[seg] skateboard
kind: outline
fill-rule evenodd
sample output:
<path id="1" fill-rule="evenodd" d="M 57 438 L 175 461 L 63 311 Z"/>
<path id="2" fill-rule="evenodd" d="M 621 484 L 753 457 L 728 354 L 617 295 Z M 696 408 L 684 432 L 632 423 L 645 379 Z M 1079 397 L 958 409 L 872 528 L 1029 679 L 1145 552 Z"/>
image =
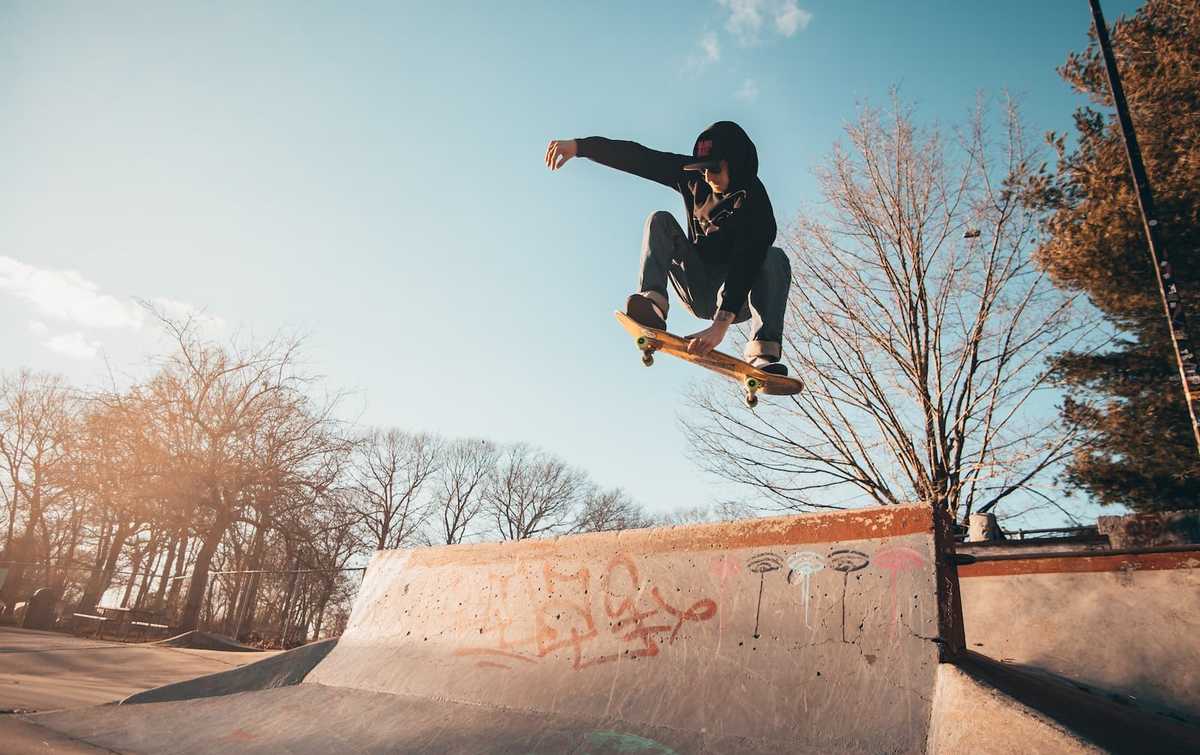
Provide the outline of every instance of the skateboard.
<path id="1" fill-rule="evenodd" d="M 641 325 L 624 313 L 617 310 L 614 314 L 622 327 L 634 337 L 636 346 L 642 353 L 642 363 L 648 367 L 653 364 L 655 351 L 661 351 L 693 363 L 729 378 L 743 385 L 746 405 L 752 408 L 758 404 L 758 392 L 770 395 L 790 395 L 798 393 L 803 389 L 803 382 L 796 378 L 768 373 L 754 367 L 742 360 L 715 350 L 704 356 L 693 355 L 687 351 L 688 340 L 665 331 Z"/>

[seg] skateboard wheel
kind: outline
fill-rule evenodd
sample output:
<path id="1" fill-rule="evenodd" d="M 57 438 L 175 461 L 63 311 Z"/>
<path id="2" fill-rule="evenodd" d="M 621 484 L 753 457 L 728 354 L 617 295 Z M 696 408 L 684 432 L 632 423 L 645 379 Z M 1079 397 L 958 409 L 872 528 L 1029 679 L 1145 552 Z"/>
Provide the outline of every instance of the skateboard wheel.
<path id="1" fill-rule="evenodd" d="M 645 350 L 649 347 L 649 343 L 648 339 L 644 336 L 639 336 L 635 339 L 635 343 L 639 349 Z"/>
<path id="2" fill-rule="evenodd" d="M 758 396 L 752 393 L 748 393 L 745 400 L 747 406 L 752 409 L 756 407 L 758 403 Z"/>
<path id="3" fill-rule="evenodd" d="M 762 387 L 762 383 L 758 379 L 751 377 L 746 380 L 746 388 L 753 392 L 757 390 Z"/>
<path id="4" fill-rule="evenodd" d="M 643 353 L 642 359 L 642 363 L 647 367 L 653 366 L 654 358 L 652 352 L 648 350 Z"/>

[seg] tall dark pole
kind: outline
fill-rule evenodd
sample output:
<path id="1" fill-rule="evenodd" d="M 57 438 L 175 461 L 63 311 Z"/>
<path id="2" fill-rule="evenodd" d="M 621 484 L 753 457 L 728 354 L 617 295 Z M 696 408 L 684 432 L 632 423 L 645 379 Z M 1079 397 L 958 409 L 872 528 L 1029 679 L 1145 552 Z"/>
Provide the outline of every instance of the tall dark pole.
<path id="1" fill-rule="evenodd" d="M 1200 453 L 1200 424 L 1196 421 L 1200 410 L 1200 376 L 1196 355 L 1191 348 L 1183 304 L 1171 270 L 1166 248 L 1161 242 L 1150 183 L 1146 173 L 1112 50 L 1107 28 L 1098 0 L 1089 0 L 1091 7 L 1098 41 L 1103 54 L 1108 79 L 1126 149 L 1129 165 L 1134 182 L 1148 247 L 1156 274 L 1160 296 L 1170 327 L 1173 344 L 1197 448 Z"/>

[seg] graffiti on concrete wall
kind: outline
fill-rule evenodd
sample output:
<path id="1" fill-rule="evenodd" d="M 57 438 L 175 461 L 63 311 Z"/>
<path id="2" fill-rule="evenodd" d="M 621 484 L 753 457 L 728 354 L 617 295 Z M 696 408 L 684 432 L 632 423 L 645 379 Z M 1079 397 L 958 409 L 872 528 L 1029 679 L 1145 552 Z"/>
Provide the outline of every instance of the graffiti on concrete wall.
<path id="1" fill-rule="evenodd" d="M 899 579 L 902 574 L 919 570 L 925 566 L 925 558 L 919 553 L 911 548 L 900 546 L 894 546 L 881 549 L 875 553 L 872 562 L 874 566 L 889 573 L 888 600 L 890 607 L 890 615 L 889 624 L 893 636 L 899 625 L 898 601 Z"/>
<path id="2" fill-rule="evenodd" d="M 622 753 L 655 753 L 659 755 L 676 755 L 675 751 L 669 747 L 657 741 L 636 735 L 609 730 L 600 730 L 588 734 L 588 742 L 594 746 L 607 747 L 610 751 Z"/>
<path id="3" fill-rule="evenodd" d="M 707 573 L 715 593 L 698 599 L 681 597 L 680 586 L 657 584 L 643 575 L 634 556 L 619 552 L 596 574 L 589 566 L 553 561 L 528 562 L 510 570 L 492 570 L 480 601 L 460 606 L 456 624 L 474 640 L 455 649 L 455 655 L 471 659 L 481 668 L 507 669 L 537 663 L 551 654 L 565 653 L 576 671 L 624 658 L 655 658 L 671 646 L 690 625 L 699 626 L 717 616 L 719 606 L 727 605 L 727 590 L 731 593 L 733 610 L 737 615 L 737 592 L 754 601 L 753 639 L 761 639 L 760 631 L 779 631 L 770 625 L 769 617 L 780 614 L 778 599 L 783 594 L 793 607 L 799 599 L 805 630 L 813 631 L 812 602 L 818 576 L 832 572 L 840 574 L 841 641 L 850 642 L 847 630 L 847 595 L 851 576 L 869 567 L 887 581 L 879 601 L 871 603 L 887 615 L 892 637 L 896 634 L 903 617 L 899 600 L 904 576 L 926 568 L 927 558 L 912 548 L 891 544 L 871 553 L 836 546 L 824 553 L 803 549 L 789 554 L 759 552 L 742 561 L 726 553 L 707 560 Z M 723 635 L 725 620 L 719 620 L 713 630 Z M 752 588 L 746 582 L 757 574 L 759 583 Z"/>
<path id="4" fill-rule="evenodd" d="M 760 580 L 756 606 L 755 625 L 752 637 L 756 639 L 760 638 L 759 627 L 763 592 L 765 577 L 768 573 L 781 570 L 783 566 L 783 559 L 774 553 L 759 553 L 750 558 L 747 564 L 748 571 L 759 574 Z"/>
<path id="5" fill-rule="evenodd" d="M 575 671 L 615 660 L 623 653 L 632 659 L 658 656 L 663 645 L 671 645 L 688 622 L 706 622 L 717 613 L 717 603 L 709 597 L 688 603 L 665 597 L 659 586 L 641 578 L 635 559 L 627 554 L 617 554 L 597 580 L 586 566 L 563 572 L 547 561 L 511 572 L 490 574 L 487 605 L 477 631 L 481 642 L 456 648 L 455 655 L 475 657 L 477 666 L 492 668 L 510 668 L 517 664 L 530 664 L 559 651 L 569 652 Z"/>
<path id="6" fill-rule="evenodd" d="M 824 558 L 818 553 L 811 551 L 799 551 L 788 557 L 787 562 L 789 569 L 787 581 L 790 585 L 799 582 L 802 591 L 801 596 L 803 605 L 805 626 L 810 628 L 811 576 L 825 568 Z"/>
<path id="7" fill-rule="evenodd" d="M 863 569 L 871 562 L 867 554 L 851 549 L 838 549 L 830 552 L 828 560 L 830 568 L 843 574 L 841 606 L 842 641 L 847 642 L 845 627 L 845 601 L 849 574 Z"/>

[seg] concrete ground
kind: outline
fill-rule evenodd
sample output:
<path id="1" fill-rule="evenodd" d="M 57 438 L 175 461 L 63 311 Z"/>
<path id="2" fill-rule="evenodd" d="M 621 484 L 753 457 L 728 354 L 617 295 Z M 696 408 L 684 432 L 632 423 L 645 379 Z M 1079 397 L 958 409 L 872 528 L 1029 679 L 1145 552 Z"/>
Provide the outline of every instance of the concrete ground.
<path id="1" fill-rule="evenodd" d="M 87 709 L 27 718 L 29 739 L 57 736 L 77 750 L 29 747 L 19 752 L 170 753 L 174 755 L 204 755 L 217 752 L 235 752 L 250 755 L 321 755 L 334 752 L 367 755 L 432 753 L 458 755 L 775 755 L 782 752 L 778 743 L 743 737 L 718 737 L 616 720 L 579 717 L 304 683 L 289 687 L 186 701 Z M 786 751 L 799 755 L 858 752 L 857 747 L 809 747 L 800 745 Z M 0 721 L 0 739 L 15 734 Z M 173 732 L 168 742 L 163 740 L 166 731 Z M 85 742 L 99 750 L 84 749 Z"/>
<path id="2" fill-rule="evenodd" d="M 136 692 L 182 680 L 243 666 L 274 654 L 181 649 L 150 644 L 129 644 L 80 638 L 66 634 L 0 627 L 0 713 L 33 712 L 78 708 L 116 701 Z"/>
<path id="3" fill-rule="evenodd" d="M 1137 753 L 1141 755 L 1200 752 L 1200 734 L 1173 721 L 1147 715 L 1067 685 L 1032 677 L 972 653 L 962 659 L 963 666 L 940 665 L 929 742 L 880 750 L 863 750 L 856 733 L 863 724 L 860 709 L 846 712 L 837 742 L 790 741 L 785 748 L 773 741 L 644 725 L 613 718 L 600 719 L 303 683 L 279 687 L 278 669 L 255 669 L 275 665 L 308 669 L 328 653 L 327 641 L 274 657 L 265 663 L 221 673 L 224 683 L 217 685 L 212 677 L 143 693 L 126 704 L 28 716 L 0 716 L 0 749 L 7 755 L 91 755 L 95 753 L 170 753 L 174 755 L 205 755 L 211 752 L 318 754 L 328 752 L 380 753 L 434 753 L 518 755 L 572 753 L 576 755 L 764 755 L 776 753 L 924 752 L 987 755 Z M 201 697 L 180 698 L 179 691 Z"/>

